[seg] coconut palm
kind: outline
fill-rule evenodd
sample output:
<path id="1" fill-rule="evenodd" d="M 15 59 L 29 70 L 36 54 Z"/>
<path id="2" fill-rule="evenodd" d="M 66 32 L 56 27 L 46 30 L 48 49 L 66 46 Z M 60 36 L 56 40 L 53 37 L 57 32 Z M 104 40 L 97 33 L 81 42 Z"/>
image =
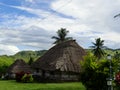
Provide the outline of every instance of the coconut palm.
<path id="1" fill-rule="evenodd" d="M 66 30 L 66 28 L 62 28 L 58 30 L 57 33 L 58 36 L 54 36 L 51 38 L 57 40 L 53 43 L 55 44 L 58 44 L 64 42 L 65 41 L 72 40 L 72 37 L 66 37 L 69 32 L 69 31 Z"/>
<path id="2" fill-rule="evenodd" d="M 95 45 L 90 47 L 93 49 L 92 51 L 95 56 L 99 59 L 103 56 L 105 55 L 105 53 L 103 49 L 104 48 L 106 47 L 102 45 L 104 45 L 104 40 L 101 40 L 101 38 L 97 38 L 96 40 L 95 38 L 95 44 L 93 41 L 92 44 Z"/>

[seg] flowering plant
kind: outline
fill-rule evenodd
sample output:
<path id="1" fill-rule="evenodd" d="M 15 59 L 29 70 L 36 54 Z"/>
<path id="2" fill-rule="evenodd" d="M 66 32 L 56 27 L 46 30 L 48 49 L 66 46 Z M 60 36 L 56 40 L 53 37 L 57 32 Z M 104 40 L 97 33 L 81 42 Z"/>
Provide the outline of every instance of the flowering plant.
<path id="1" fill-rule="evenodd" d="M 28 72 L 21 71 L 21 72 L 16 73 L 16 81 L 19 82 L 32 82 L 33 80 L 32 75 Z"/>
<path id="2" fill-rule="evenodd" d="M 120 72 L 118 72 L 115 77 L 115 80 L 116 84 L 120 85 Z"/>

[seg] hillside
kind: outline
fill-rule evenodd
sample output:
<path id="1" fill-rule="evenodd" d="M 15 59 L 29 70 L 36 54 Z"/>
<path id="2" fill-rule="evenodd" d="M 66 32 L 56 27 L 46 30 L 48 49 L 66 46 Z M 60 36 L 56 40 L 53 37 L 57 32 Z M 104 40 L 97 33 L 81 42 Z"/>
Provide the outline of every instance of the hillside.
<path id="1" fill-rule="evenodd" d="M 27 63 L 29 61 L 30 57 L 32 57 L 34 61 L 39 57 L 43 55 L 47 50 L 42 50 L 38 51 L 21 51 L 17 53 L 16 54 L 11 56 L 3 55 L 0 56 L 0 62 L 5 61 L 6 62 L 10 62 L 10 63 L 15 61 L 17 59 L 22 59 L 26 61 Z M 112 50 L 114 49 L 105 49 L 105 53 L 108 54 L 114 55 L 116 52 L 116 50 L 119 54 L 120 53 L 120 49 Z M 86 49 L 87 52 L 91 52 L 91 49 Z"/>
<path id="2" fill-rule="evenodd" d="M 39 57 L 43 55 L 47 50 L 42 50 L 40 51 L 21 51 L 17 53 L 16 54 L 11 56 L 3 55 L 0 56 L 0 61 L 4 61 L 11 62 L 15 61 L 17 59 L 22 59 L 26 61 L 27 63 L 29 61 L 30 57 L 34 58 L 32 59 L 35 60 Z"/>
<path id="3" fill-rule="evenodd" d="M 34 58 L 32 59 L 35 60 L 39 57 L 43 55 L 46 51 L 47 50 L 43 50 L 39 51 L 22 51 L 17 53 L 13 56 L 15 60 L 16 59 L 24 59 L 27 63 L 28 61 L 30 58 L 30 57 Z"/>
<path id="4" fill-rule="evenodd" d="M 40 51 L 23 51 L 16 53 L 16 54 L 11 56 L 3 55 L 0 56 L 0 76 L 1 74 L 1 73 L 5 73 L 8 67 L 17 59 L 22 59 L 26 62 L 28 63 L 29 59 L 30 61 L 31 56 L 34 61 L 39 57 L 43 55 L 46 51 L 47 50 L 42 50 Z"/>

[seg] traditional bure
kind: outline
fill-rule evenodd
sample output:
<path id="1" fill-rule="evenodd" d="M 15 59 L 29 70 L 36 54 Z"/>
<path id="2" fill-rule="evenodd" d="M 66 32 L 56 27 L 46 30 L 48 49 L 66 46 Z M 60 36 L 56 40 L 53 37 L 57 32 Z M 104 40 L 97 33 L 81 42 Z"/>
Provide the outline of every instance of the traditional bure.
<path id="1" fill-rule="evenodd" d="M 55 45 L 55 46 L 50 49 L 41 57 L 32 64 L 32 68 L 36 69 L 35 70 L 35 73 L 41 76 L 42 78 L 42 79 L 46 80 L 47 78 L 47 80 L 56 81 L 78 81 L 80 78 L 80 74 L 81 70 L 80 61 L 83 60 L 83 56 L 87 54 L 86 53 L 84 49 L 77 44 L 75 40 L 69 40 L 71 41 L 67 41 L 60 44 Z"/>
<path id="2" fill-rule="evenodd" d="M 9 74 L 9 77 L 14 78 L 16 73 L 23 72 L 27 72 L 32 73 L 32 69 L 31 68 L 25 61 L 21 59 L 17 59 L 7 70 L 7 74 Z"/>

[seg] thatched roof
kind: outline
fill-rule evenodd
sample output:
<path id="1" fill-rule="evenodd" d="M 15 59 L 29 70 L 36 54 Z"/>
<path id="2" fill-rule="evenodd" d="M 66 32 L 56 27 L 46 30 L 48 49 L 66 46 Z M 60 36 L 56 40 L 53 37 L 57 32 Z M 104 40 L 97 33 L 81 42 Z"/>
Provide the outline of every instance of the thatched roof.
<path id="1" fill-rule="evenodd" d="M 47 52 L 41 57 L 32 64 L 33 69 L 34 68 L 38 68 L 42 70 L 55 71 L 55 70 L 66 71 L 71 72 L 75 72 L 79 73 L 81 68 L 80 65 L 80 60 L 83 60 L 83 56 L 87 54 L 86 53 L 84 49 L 77 44 L 75 40 L 69 40 L 71 41 L 67 41 L 60 44 L 55 45 L 55 46 L 48 50 L 48 52 Z"/>
<path id="2" fill-rule="evenodd" d="M 31 68 L 30 67 L 25 61 L 21 59 L 17 59 L 8 69 L 7 72 L 10 73 L 17 73 L 22 71 L 27 72 L 32 72 Z"/>

